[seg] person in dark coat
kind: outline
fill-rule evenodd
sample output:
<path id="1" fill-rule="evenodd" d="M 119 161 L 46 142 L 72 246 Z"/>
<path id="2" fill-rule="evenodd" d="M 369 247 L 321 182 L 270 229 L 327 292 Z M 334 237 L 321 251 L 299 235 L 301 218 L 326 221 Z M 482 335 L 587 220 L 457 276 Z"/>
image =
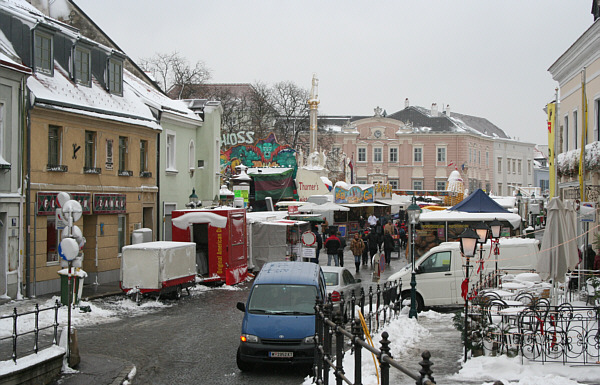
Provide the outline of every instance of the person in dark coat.
<path id="1" fill-rule="evenodd" d="M 384 235 L 384 248 L 385 260 L 386 264 L 390 265 L 391 259 L 391 254 L 394 248 L 394 240 L 391 233 L 387 232 Z"/>
<path id="2" fill-rule="evenodd" d="M 593 270 L 600 270 L 600 251 L 599 249 L 595 256 L 593 267 Z"/>
<path id="3" fill-rule="evenodd" d="M 322 249 L 323 245 L 323 239 L 316 226 L 312 226 L 312 231 L 315 236 L 316 241 L 317 245 L 315 257 L 314 262 L 319 265 L 319 260 L 320 250 Z"/>
<path id="4" fill-rule="evenodd" d="M 335 234 L 331 234 L 324 242 L 324 246 L 327 251 L 328 257 L 328 261 L 327 266 L 331 266 L 332 259 L 334 260 L 335 266 L 339 266 L 338 255 L 338 251 L 341 246 L 341 242 L 339 238 Z"/>
<path id="5" fill-rule="evenodd" d="M 366 266 L 368 263 L 369 251 L 369 247 L 368 234 L 364 232 L 362 232 L 362 236 L 361 237 L 363 241 L 364 245 L 363 251 L 362 254 L 362 265 Z"/>
<path id="6" fill-rule="evenodd" d="M 372 227 L 370 232 L 369 233 L 368 239 L 370 258 L 370 262 L 371 268 L 373 265 L 373 259 L 375 255 L 378 251 L 379 243 L 379 237 L 375 230 L 375 227 Z"/>
<path id="7" fill-rule="evenodd" d="M 340 232 L 338 230 L 337 235 L 338 239 L 339 237 L 340 243 L 340 247 L 338 250 L 338 256 L 339 266 L 343 267 L 344 265 L 344 250 L 346 246 L 346 241 L 345 237 L 342 237 Z"/>

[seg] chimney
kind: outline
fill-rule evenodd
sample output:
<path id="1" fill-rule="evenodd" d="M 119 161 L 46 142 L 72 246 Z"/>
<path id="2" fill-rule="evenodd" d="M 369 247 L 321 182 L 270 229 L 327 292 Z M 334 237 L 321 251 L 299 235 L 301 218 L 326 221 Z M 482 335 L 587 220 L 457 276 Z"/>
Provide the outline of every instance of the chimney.
<path id="1" fill-rule="evenodd" d="M 446 114 L 449 118 L 451 116 L 451 112 L 449 104 L 447 105 L 446 106 Z"/>
<path id="2" fill-rule="evenodd" d="M 405 108 L 407 108 L 411 105 L 409 104 L 409 100 L 407 97 L 405 100 Z"/>
<path id="3" fill-rule="evenodd" d="M 437 103 L 432 103 L 431 110 L 431 116 L 434 117 L 438 117 L 438 110 Z"/>

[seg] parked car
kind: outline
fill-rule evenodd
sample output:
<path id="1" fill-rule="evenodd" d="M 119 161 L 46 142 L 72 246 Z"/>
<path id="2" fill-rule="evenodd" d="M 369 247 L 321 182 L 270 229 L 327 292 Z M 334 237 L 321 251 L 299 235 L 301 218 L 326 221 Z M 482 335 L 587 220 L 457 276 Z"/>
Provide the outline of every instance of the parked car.
<path id="1" fill-rule="evenodd" d="M 354 289 L 355 297 L 359 295 L 361 287 L 361 279 L 356 279 L 347 268 L 334 266 L 322 266 L 321 268 L 324 274 L 325 279 L 327 298 L 331 293 L 331 298 L 334 303 L 334 309 L 339 310 L 339 302 L 341 298 L 341 294 L 343 293 L 345 302 L 349 302 Z"/>

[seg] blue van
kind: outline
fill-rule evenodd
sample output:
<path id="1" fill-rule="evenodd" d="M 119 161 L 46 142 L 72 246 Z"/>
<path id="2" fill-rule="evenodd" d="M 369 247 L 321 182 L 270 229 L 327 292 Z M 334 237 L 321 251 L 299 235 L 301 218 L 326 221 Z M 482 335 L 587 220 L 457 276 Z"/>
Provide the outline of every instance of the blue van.
<path id="1" fill-rule="evenodd" d="M 264 265 L 255 279 L 246 303 L 238 302 L 236 307 L 244 313 L 239 346 L 237 353 L 237 367 L 243 371 L 251 371 L 256 364 L 267 363 L 312 364 L 314 359 L 315 313 L 314 307 L 317 298 L 324 301 L 326 293 L 324 276 L 319 265 L 311 262 L 272 262 Z"/>

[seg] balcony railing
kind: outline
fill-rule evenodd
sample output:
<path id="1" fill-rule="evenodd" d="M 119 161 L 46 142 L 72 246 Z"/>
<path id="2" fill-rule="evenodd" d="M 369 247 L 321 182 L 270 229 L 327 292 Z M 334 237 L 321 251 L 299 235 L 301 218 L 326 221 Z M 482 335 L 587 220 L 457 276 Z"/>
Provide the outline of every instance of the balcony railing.
<path id="1" fill-rule="evenodd" d="M 46 171 L 55 172 L 68 172 L 68 166 L 66 165 L 61 165 L 47 164 L 46 169 Z"/>

